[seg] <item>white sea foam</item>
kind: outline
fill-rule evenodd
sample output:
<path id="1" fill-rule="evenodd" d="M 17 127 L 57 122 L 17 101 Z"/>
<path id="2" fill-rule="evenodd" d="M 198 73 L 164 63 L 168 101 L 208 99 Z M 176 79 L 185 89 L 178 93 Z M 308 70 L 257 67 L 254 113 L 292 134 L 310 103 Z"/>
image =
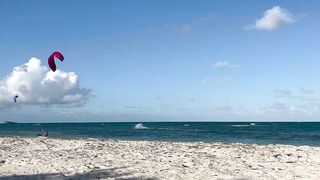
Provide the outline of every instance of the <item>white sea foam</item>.
<path id="1" fill-rule="evenodd" d="M 94 138 L 87 138 L 87 140 L 98 141 L 100 139 Z"/>
<path id="2" fill-rule="evenodd" d="M 239 124 L 231 125 L 229 126 L 238 127 L 243 127 L 254 126 L 257 124 L 253 123 L 249 123 L 251 124 Z"/>
<path id="3" fill-rule="evenodd" d="M 149 129 L 149 128 L 144 126 L 142 123 L 139 123 L 135 125 L 134 128 L 135 129 Z"/>
<path id="4" fill-rule="evenodd" d="M 184 129 L 170 128 L 158 128 L 159 130 L 163 130 L 176 131 L 186 131 L 189 129 Z"/>
<path id="5" fill-rule="evenodd" d="M 157 128 L 160 130 L 171 130 L 173 129 L 167 128 Z"/>
<path id="6" fill-rule="evenodd" d="M 237 127 L 243 127 L 252 126 L 250 125 L 232 125 L 230 126 Z"/>

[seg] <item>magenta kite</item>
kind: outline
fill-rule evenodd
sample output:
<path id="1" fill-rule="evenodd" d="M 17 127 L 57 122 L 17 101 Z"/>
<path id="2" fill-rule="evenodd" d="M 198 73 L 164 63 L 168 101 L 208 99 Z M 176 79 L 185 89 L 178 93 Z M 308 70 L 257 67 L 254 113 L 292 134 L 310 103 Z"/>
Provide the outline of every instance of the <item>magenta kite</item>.
<path id="1" fill-rule="evenodd" d="M 54 59 L 55 57 L 59 59 L 61 61 L 65 60 L 64 59 L 64 57 L 60 52 L 56 51 L 54 52 L 49 56 L 48 60 L 48 64 L 51 70 L 54 72 L 56 71 L 56 65 Z"/>

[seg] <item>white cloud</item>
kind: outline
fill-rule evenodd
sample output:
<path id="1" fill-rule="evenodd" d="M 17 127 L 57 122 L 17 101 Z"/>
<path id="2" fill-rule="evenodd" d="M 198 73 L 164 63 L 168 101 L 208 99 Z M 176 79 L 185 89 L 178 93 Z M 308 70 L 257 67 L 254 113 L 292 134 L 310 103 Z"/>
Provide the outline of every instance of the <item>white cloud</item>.
<path id="1" fill-rule="evenodd" d="M 278 89 L 274 91 L 276 99 L 277 98 L 292 97 L 292 92 L 290 90 L 286 89 Z"/>
<path id="2" fill-rule="evenodd" d="M 288 105 L 282 102 L 275 102 L 270 106 L 262 108 L 260 108 L 260 113 L 268 114 L 272 116 L 276 116 L 280 117 L 282 116 L 285 117 L 291 117 L 288 115 L 290 115 L 309 116 L 313 114 L 315 115 L 316 114 L 318 110 L 307 105 Z M 282 115 L 280 116 L 278 115 Z"/>
<path id="3" fill-rule="evenodd" d="M 210 110 L 214 113 L 231 113 L 235 110 L 234 109 L 233 107 L 225 106 L 218 106 L 220 107 L 215 107 Z"/>
<path id="4" fill-rule="evenodd" d="M 76 106 L 80 106 L 85 104 L 89 98 L 90 94 L 90 89 L 80 88 L 79 85 L 79 80 L 78 75 L 73 72 L 64 72 L 58 69 L 55 73 L 51 71 L 44 65 L 42 65 L 40 60 L 36 58 L 31 58 L 28 62 L 20 66 L 15 67 L 11 73 L 5 78 L 0 81 L 0 106 L 4 107 L 6 106 L 8 107 L 13 105 L 12 100 L 12 96 L 18 95 L 18 104 L 45 105 L 51 105 L 60 104 Z"/>
<path id="5" fill-rule="evenodd" d="M 275 111 L 281 111 L 288 110 L 291 108 L 289 106 L 282 102 L 277 102 L 273 103 L 270 107 L 270 109 L 271 109 Z"/>
<path id="6" fill-rule="evenodd" d="M 145 107 L 141 106 L 137 106 L 131 105 L 129 106 L 124 106 L 125 109 L 142 109 Z"/>
<path id="7" fill-rule="evenodd" d="M 238 67 L 236 65 L 232 65 L 228 60 L 221 60 L 223 61 L 218 61 L 212 66 L 215 68 L 229 68 Z"/>
<path id="8" fill-rule="evenodd" d="M 301 88 L 302 93 L 307 94 L 314 94 L 315 92 L 315 90 L 302 88 L 302 90 Z"/>
<path id="9" fill-rule="evenodd" d="M 266 10 L 263 14 L 263 17 L 255 21 L 255 23 L 248 26 L 246 27 L 249 29 L 255 29 L 272 31 L 277 29 L 281 26 L 285 24 L 289 24 L 295 22 L 295 20 L 293 16 L 290 12 L 285 9 L 280 7 L 281 6 L 275 6 L 270 9 Z"/>

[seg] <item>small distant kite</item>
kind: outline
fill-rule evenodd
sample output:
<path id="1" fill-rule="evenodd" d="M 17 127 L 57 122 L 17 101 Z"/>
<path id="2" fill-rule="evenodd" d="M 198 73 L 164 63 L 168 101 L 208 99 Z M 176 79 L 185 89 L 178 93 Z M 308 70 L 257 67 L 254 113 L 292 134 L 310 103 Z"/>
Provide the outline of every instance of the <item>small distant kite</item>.
<path id="1" fill-rule="evenodd" d="M 61 61 L 65 60 L 64 59 L 64 57 L 60 52 L 56 51 L 57 52 L 53 52 L 49 57 L 48 60 L 48 64 L 51 70 L 54 72 L 56 71 L 56 65 L 54 59 L 55 57 L 59 59 Z"/>
<path id="2" fill-rule="evenodd" d="M 13 102 L 16 103 L 18 98 L 18 95 L 17 95 L 13 97 Z"/>

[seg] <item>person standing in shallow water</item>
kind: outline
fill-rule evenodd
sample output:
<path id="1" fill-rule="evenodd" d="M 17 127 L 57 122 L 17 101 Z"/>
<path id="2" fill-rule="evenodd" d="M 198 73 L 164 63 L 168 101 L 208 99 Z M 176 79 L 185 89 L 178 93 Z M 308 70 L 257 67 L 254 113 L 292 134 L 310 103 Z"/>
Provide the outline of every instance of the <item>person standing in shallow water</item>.
<path id="1" fill-rule="evenodd" d="M 44 131 L 43 136 L 48 137 L 48 131 L 46 129 L 45 132 Z"/>
<path id="2" fill-rule="evenodd" d="M 43 128 L 41 134 L 38 134 L 38 136 L 41 136 L 48 137 L 48 131 L 47 130 L 43 130 Z"/>

